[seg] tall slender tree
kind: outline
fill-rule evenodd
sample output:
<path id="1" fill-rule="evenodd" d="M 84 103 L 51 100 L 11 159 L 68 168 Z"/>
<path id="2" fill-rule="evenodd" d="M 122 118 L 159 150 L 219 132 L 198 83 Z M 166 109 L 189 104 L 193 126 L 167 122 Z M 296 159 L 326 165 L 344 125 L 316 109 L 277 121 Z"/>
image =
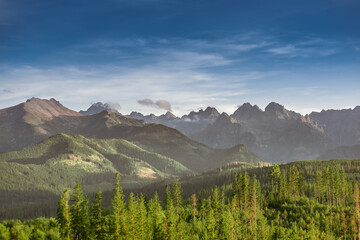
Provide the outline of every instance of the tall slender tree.
<path id="1" fill-rule="evenodd" d="M 124 215 L 125 209 L 124 197 L 122 188 L 120 184 L 120 177 L 119 173 L 116 173 L 115 180 L 114 193 L 112 201 L 112 233 L 114 237 L 115 240 L 117 240 L 122 239 L 126 230 L 125 213 Z"/>
<path id="2" fill-rule="evenodd" d="M 78 240 L 84 240 L 88 239 L 88 235 L 89 231 L 88 230 L 90 225 L 89 216 L 88 203 L 89 205 L 88 197 L 84 196 L 83 192 L 79 183 L 77 183 L 77 184 L 73 190 L 73 192 L 71 196 L 71 205 L 70 212 L 71 220 L 72 238 Z"/>
<path id="3" fill-rule="evenodd" d="M 104 232 L 104 220 L 102 202 L 102 193 L 100 188 L 99 188 L 95 196 L 95 201 L 93 205 L 92 203 L 91 210 L 91 220 L 90 218 L 91 229 L 93 230 L 95 238 L 100 240 L 105 239 Z"/>
<path id="4" fill-rule="evenodd" d="M 56 220 L 59 225 L 60 229 L 60 234 L 62 239 L 70 239 L 70 222 L 69 203 L 70 197 L 68 188 L 66 189 L 60 199 L 58 203 L 57 210 L 57 215 Z"/>

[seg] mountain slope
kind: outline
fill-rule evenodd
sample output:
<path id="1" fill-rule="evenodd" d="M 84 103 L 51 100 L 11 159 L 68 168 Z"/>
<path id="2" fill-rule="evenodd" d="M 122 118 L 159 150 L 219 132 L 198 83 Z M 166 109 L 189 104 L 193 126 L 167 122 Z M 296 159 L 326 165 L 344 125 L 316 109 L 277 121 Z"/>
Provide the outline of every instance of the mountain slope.
<path id="1" fill-rule="evenodd" d="M 0 152 L 17 150 L 38 142 L 57 133 L 64 132 L 70 132 L 78 126 L 80 122 L 79 117 L 83 115 L 66 108 L 54 99 L 44 100 L 36 98 L 32 98 L 26 102 L 12 107 L 0 110 Z"/>
<path id="2" fill-rule="evenodd" d="M 355 145 L 351 146 L 342 146 L 332 149 L 327 150 L 327 151 L 319 156 L 318 157 L 317 159 L 322 160 L 342 159 L 360 159 L 360 145 Z"/>
<path id="3" fill-rule="evenodd" d="M 190 138 L 211 146 L 225 148 L 233 146 L 237 144 L 245 144 L 249 149 L 257 154 L 263 159 L 268 162 L 286 162 L 305 159 L 313 159 L 328 148 L 334 147 L 334 143 L 324 131 L 324 130 L 308 117 L 304 117 L 297 113 L 287 110 L 282 105 L 272 102 L 263 111 L 256 106 L 246 103 L 241 106 L 230 116 L 224 113 L 220 115 L 214 123 L 209 125 L 204 130 L 192 134 Z"/>
<path id="4" fill-rule="evenodd" d="M 321 128 L 323 128 L 327 135 L 331 137 L 336 144 L 340 146 L 360 144 L 360 106 L 358 106 L 353 109 L 331 110 L 324 110 L 320 112 L 313 112 L 309 115 L 312 120 L 318 123 Z"/>
<path id="5" fill-rule="evenodd" d="M 151 180 L 157 180 L 171 176 L 177 176 L 192 173 L 189 169 L 174 160 L 156 153 L 150 152 L 139 147 L 132 143 L 122 139 L 112 139 L 108 140 L 88 139 L 80 135 L 73 135 L 59 134 L 37 144 L 26 148 L 20 151 L 4 153 L 0 154 L 0 173 L 1 190 L 7 189 L 18 190 L 32 190 L 30 189 L 55 191 L 57 194 L 74 181 L 84 182 L 86 178 L 104 175 L 111 176 L 109 179 L 111 181 L 116 171 L 120 172 L 123 177 L 123 184 L 131 181 L 144 182 Z M 104 179 L 100 178 L 100 180 L 97 184 L 101 183 Z"/>

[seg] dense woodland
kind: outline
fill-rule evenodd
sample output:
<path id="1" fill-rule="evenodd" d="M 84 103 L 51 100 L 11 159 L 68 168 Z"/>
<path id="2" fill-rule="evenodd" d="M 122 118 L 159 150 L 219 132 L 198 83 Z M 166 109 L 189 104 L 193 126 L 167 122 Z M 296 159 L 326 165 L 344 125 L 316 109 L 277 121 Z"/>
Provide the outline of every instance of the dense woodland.
<path id="1" fill-rule="evenodd" d="M 11 220 L 0 222 L 0 239 L 360 239 L 360 213 L 359 188 L 356 177 L 352 173 L 358 171 L 358 161 L 340 161 L 323 168 L 319 167 L 322 163 L 305 164 L 301 162 L 280 167 L 276 165 L 266 169 L 266 182 L 258 179 L 265 179 L 265 176 L 257 177 L 249 171 L 236 173 L 233 177 L 232 183 L 214 187 L 199 194 L 193 194 L 188 197 L 183 191 L 179 182 L 175 181 L 166 187 L 164 200 L 156 194 L 150 198 L 131 193 L 126 196 L 120 184 L 120 176 L 116 176 L 111 202 L 108 207 L 104 207 L 102 193 L 99 189 L 92 201 L 84 194 L 80 184 L 71 190 L 65 190 L 57 204 L 57 218 L 40 218 L 24 222 Z"/>

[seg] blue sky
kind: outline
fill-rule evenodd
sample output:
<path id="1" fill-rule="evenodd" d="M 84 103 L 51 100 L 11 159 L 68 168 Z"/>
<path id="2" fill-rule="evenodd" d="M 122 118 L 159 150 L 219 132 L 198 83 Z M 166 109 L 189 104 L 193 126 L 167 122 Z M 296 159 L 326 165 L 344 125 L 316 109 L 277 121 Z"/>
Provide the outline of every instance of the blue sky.
<path id="1" fill-rule="evenodd" d="M 66 106 L 76 110 L 85 109 L 92 103 L 99 101 L 120 103 L 122 113 L 128 113 L 134 110 L 146 113 L 164 113 L 163 109 L 140 105 L 138 99 L 166 100 L 171 103 L 173 112 L 179 115 L 211 105 L 229 114 L 246 101 L 264 108 L 271 101 L 279 102 L 288 108 L 305 114 L 323 109 L 351 108 L 360 105 L 360 0 L 292 0 L 274 1 L 212 0 L 109 0 L 105 1 L 85 0 L 70 1 L 28 0 L 0 0 L 0 109 L 22 102 L 31 97 L 56 98 Z"/>

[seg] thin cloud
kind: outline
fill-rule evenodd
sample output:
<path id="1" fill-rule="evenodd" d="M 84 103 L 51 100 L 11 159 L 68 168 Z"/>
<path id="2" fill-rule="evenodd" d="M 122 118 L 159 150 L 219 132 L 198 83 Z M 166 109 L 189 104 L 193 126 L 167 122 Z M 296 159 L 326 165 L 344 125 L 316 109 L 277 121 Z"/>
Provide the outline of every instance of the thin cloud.
<path id="1" fill-rule="evenodd" d="M 276 48 L 272 48 L 268 50 L 268 52 L 273 53 L 279 55 L 292 55 L 296 53 L 299 49 L 296 48 L 292 45 L 289 45 L 285 46 Z"/>
<path id="2" fill-rule="evenodd" d="M 137 102 L 141 105 L 151 107 L 162 109 L 166 110 L 171 112 L 172 110 L 171 105 L 168 101 L 164 100 L 159 100 L 154 102 L 153 100 L 147 98 L 147 99 L 138 100 Z"/>
<path id="3" fill-rule="evenodd" d="M 121 110 L 121 106 L 120 103 L 114 102 L 109 102 L 105 103 L 105 106 L 111 109 L 114 109 L 118 111 Z"/>
<path id="4" fill-rule="evenodd" d="M 337 49 L 333 48 L 312 47 L 302 47 L 304 46 L 299 47 L 292 44 L 288 44 L 288 45 L 277 47 L 271 48 L 266 51 L 275 55 L 291 57 L 310 57 L 319 56 L 321 57 L 333 55 L 337 53 Z"/>

